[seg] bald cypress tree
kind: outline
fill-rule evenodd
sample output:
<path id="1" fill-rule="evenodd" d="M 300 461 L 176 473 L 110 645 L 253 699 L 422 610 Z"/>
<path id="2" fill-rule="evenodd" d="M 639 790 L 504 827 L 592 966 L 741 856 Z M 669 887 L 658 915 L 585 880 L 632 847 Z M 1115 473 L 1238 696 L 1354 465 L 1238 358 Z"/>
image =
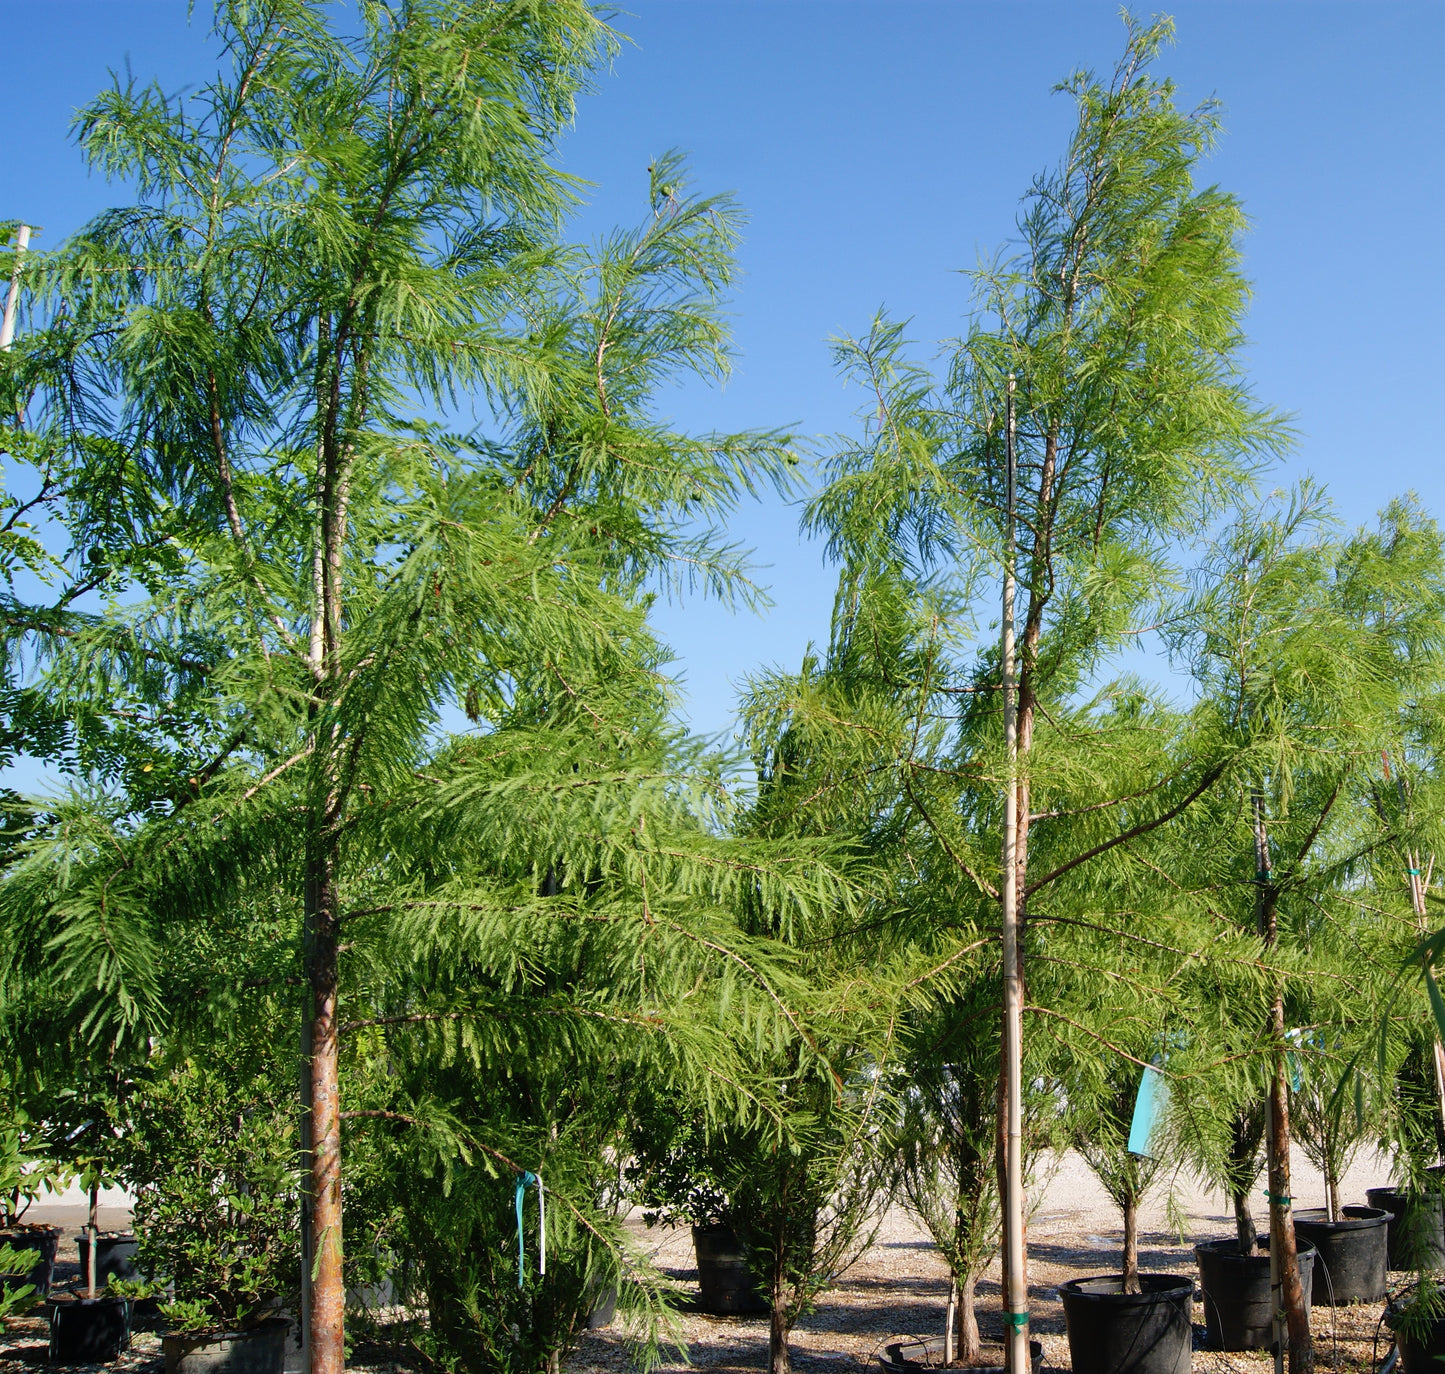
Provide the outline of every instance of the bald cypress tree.
<path id="1" fill-rule="evenodd" d="M 743 858 L 722 837 L 730 803 L 721 768 L 669 726 L 666 654 L 645 623 L 650 594 L 681 582 L 745 603 L 754 595 L 737 556 L 705 528 L 761 483 L 786 482 L 792 459 L 775 434 L 683 436 L 656 421 L 651 396 L 664 379 L 727 369 L 721 296 L 730 281 L 738 214 L 727 198 L 694 196 L 675 157 L 654 164 L 643 223 L 582 251 L 559 238 L 574 184 L 547 162 L 555 137 L 613 36 L 586 5 L 409 0 L 364 5 L 353 33 L 333 28 L 313 0 L 218 5 L 223 71 L 192 95 L 119 81 L 77 116 L 78 138 L 92 165 L 138 194 L 27 267 L 27 315 L 6 375 L 7 447 L 66 465 L 47 500 L 98 600 L 8 604 L 10 635 L 32 652 L 84 784 L 36 825 L 3 893 L 7 958 L 62 982 L 91 1035 L 178 1034 L 190 996 L 245 994 L 172 983 L 170 951 L 259 907 L 293 932 L 255 976 L 300 990 L 310 1368 L 335 1374 L 343 1367 L 343 1127 L 406 1126 L 505 1173 L 546 1172 L 547 1135 L 523 1130 L 527 1159 L 473 1118 L 457 1128 L 416 1047 L 394 1049 L 422 1078 L 382 1077 L 362 1106 L 347 1104 L 346 1085 L 379 1039 L 406 1039 L 501 1078 L 520 1056 L 556 1067 L 574 1040 L 589 1063 L 612 1036 L 746 1117 L 750 1094 L 729 1069 L 717 1008 L 764 1040 L 797 986 L 786 959 L 736 928 L 745 889 L 778 910 L 848 899 L 819 841 L 752 842 Z"/>

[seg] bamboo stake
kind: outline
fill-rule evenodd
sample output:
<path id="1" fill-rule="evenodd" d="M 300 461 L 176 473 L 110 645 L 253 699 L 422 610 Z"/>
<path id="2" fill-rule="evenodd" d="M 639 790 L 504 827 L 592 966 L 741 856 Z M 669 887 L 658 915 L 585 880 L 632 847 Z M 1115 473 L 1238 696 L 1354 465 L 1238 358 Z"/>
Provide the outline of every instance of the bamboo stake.
<path id="1" fill-rule="evenodd" d="M 21 224 L 18 229 L 16 241 L 16 258 L 9 286 L 3 317 L 0 321 L 0 351 L 8 352 L 12 348 L 16 322 L 22 261 L 28 247 L 32 231 L 29 225 Z"/>
<path id="2" fill-rule="evenodd" d="M 96 1295 L 98 1236 L 98 1200 L 99 1182 L 93 1180 L 89 1192 L 88 1230 L 90 1242 L 87 1263 L 87 1280 L 88 1298 L 94 1300 Z"/>
<path id="3" fill-rule="evenodd" d="M 1019 949 L 1017 871 L 1018 812 L 1017 775 L 1018 756 L 1015 646 L 1016 475 L 1014 377 L 1009 374 L 1006 425 L 1007 524 L 1001 634 L 1004 722 L 1007 762 L 1001 892 L 1002 905 L 1003 1022 L 1001 1040 L 1001 1067 L 1004 1147 L 1002 1201 L 1004 1244 L 1004 1309 L 1007 1374 L 1026 1374 L 1029 1369 L 1029 1321 L 1024 1223 L 1025 1208 L 1022 1162 L 1022 1096 L 1021 1092 L 1022 986 Z"/>

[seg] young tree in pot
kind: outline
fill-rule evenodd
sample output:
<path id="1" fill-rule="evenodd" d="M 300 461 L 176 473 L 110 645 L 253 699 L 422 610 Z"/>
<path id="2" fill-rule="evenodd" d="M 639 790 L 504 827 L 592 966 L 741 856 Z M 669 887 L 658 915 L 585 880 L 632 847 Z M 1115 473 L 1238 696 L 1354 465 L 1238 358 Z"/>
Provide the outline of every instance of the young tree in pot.
<path id="1" fill-rule="evenodd" d="M 576 892 L 597 870 L 643 872 L 603 961 L 651 1012 L 659 898 L 678 946 L 719 948 L 712 896 L 740 876 L 695 825 L 688 864 L 659 848 L 633 801 L 644 793 L 659 812 L 686 787 L 706 794 L 717 778 L 607 770 L 628 741 L 619 688 L 663 677 L 657 646 L 631 643 L 656 586 L 702 585 L 748 604 L 755 594 L 735 555 L 703 529 L 764 482 L 787 486 L 794 461 L 776 434 L 679 436 L 656 420 L 656 386 L 685 372 L 720 377 L 729 362 L 721 295 L 730 280 L 738 216 L 728 199 L 689 196 L 676 158 L 655 162 L 642 226 L 581 253 L 556 242 L 575 184 L 547 161 L 579 91 L 615 40 L 583 0 L 515 7 L 480 0 L 368 7 L 354 29 L 330 27 L 321 3 L 218 4 L 217 29 L 229 68 L 184 102 L 122 82 L 76 121 L 92 163 L 137 190 L 140 204 L 102 216 L 57 253 L 31 258 L 30 328 L 4 374 L 7 444 L 73 455 L 82 469 L 47 506 L 107 594 L 99 611 L 26 605 L 16 619 L 41 652 L 51 693 L 89 720 L 136 722 L 155 755 L 79 799 L 46 834 L 68 865 L 31 852 L 33 885 L 6 894 L 7 926 L 64 933 L 44 948 L 78 998 L 106 1025 L 165 1019 L 157 952 L 247 899 L 283 912 L 303 1034 L 307 1357 L 316 1374 L 340 1374 L 344 1359 L 341 1026 L 382 1016 L 488 1016 L 429 1004 L 405 955 L 418 943 L 456 970 L 474 959 L 527 968 L 541 875 L 554 871 L 552 930 L 565 927 Z M 466 753 L 435 747 L 450 712 L 467 711 L 489 742 Z M 415 419 L 430 409 L 472 431 L 478 402 L 487 419 L 469 438 Z M 764 864 L 763 879 L 815 889 L 814 873 Z M 576 833 L 578 787 L 606 796 Z M 670 902 L 674 877 L 706 914 Z M 486 829 L 485 873 L 466 851 Z M 617 748 L 599 761 L 598 734 Z"/>
<path id="2" fill-rule="evenodd" d="M 1060 167 L 1037 180 L 1020 219 L 1022 251 L 978 280 L 978 321 L 952 357 L 947 397 L 935 398 L 921 369 L 899 365 L 898 330 L 880 319 L 869 339 L 851 348 L 848 362 L 877 404 L 867 440 L 838 457 L 829 487 L 810 507 L 810 522 L 837 546 L 888 551 L 896 564 L 929 578 L 948 626 L 976 596 L 979 577 L 1003 582 L 1002 650 L 983 654 L 968 691 L 986 692 L 994 746 L 981 777 L 942 776 L 924 791 L 993 788 L 993 805 L 971 813 L 992 828 L 992 854 L 948 834 L 953 861 L 1000 914 L 1006 1002 L 999 1048 L 1003 1060 L 1005 1283 L 1011 1369 L 1020 1374 L 1028 1360 L 1021 1165 L 1021 1042 L 1027 958 L 1038 928 L 1028 909 L 1053 900 L 1060 878 L 1175 817 L 1219 778 L 1218 759 L 1173 758 L 1174 772 L 1156 776 L 1132 823 L 1070 853 L 1079 808 L 1097 806 L 1114 820 L 1137 787 L 1111 796 L 1086 784 L 1084 772 L 1054 774 L 1052 755 L 1088 747 L 1053 724 L 1107 656 L 1148 624 L 1175 574 L 1168 552 L 1189 539 L 1282 439 L 1279 421 L 1255 404 L 1238 365 L 1248 288 L 1240 270 L 1241 207 L 1215 187 L 1196 189 L 1193 173 L 1215 137 L 1214 111 L 1176 109 L 1172 87 L 1148 71 L 1171 30 L 1164 21 L 1130 28 L 1125 54 L 1108 78 L 1080 72 L 1066 84 L 1079 113 Z M 940 803 L 929 814 L 944 829 L 950 809 Z M 938 692 L 964 685 L 939 679 Z"/>
<path id="3" fill-rule="evenodd" d="M 1374 814 L 1372 796 L 1380 755 L 1406 700 L 1439 673 L 1435 650 L 1441 598 L 1439 536 L 1418 511 L 1399 503 L 1384 511 L 1377 529 L 1343 540 L 1330 536 L 1328 510 L 1318 493 L 1306 485 L 1288 501 L 1240 516 L 1222 536 L 1201 575 L 1198 615 L 1179 618 L 1179 637 L 1202 684 L 1200 711 L 1215 713 L 1221 747 L 1244 751 L 1230 780 L 1184 820 L 1175 874 L 1206 911 L 1257 943 L 1253 960 L 1264 977 L 1265 997 L 1241 1019 L 1257 1025 L 1266 1078 L 1270 1251 L 1282 1284 L 1291 1370 L 1309 1370 L 1313 1357 L 1307 1307 L 1296 1264 L 1289 1159 L 1293 1025 L 1351 1023 L 1352 969 L 1380 938 L 1360 917 L 1357 884 L 1389 834 Z M 1242 944 L 1229 957 L 1248 961 Z"/>
<path id="4" fill-rule="evenodd" d="M 1073 1122 L 1073 1144 L 1120 1212 L 1122 1227 L 1121 1277 L 1123 1294 L 1134 1295 L 1141 1293 L 1138 1251 L 1139 1208 L 1162 1174 L 1173 1146 L 1173 1124 L 1159 1075 L 1149 1078 L 1150 1069 L 1141 1069 L 1138 1059 L 1109 1058 L 1098 1081 L 1065 1080 Z M 1135 1124 L 1142 1102 L 1152 1090 L 1152 1114 L 1146 1118 L 1142 1130 Z"/>
<path id="5" fill-rule="evenodd" d="M 1073 1367 L 1077 1374 L 1185 1374 L 1191 1364 L 1193 1279 L 1164 1274 L 1141 1275 L 1138 1259 L 1138 1210 L 1148 1191 L 1166 1169 L 1172 1132 L 1158 1074 L 1140 1067 L 1138 1056 L 1127 1060 L 1116 1057 L 1085 1076 L 1071 1077 L 1066 1088 L 1075 1121 L 1077 1148 L 1121 1212 L 1123 1224 L 1122 1272 L 1118 1275 L 1072 1280 L 1060 1286 Z M 1152 1091 L 1153 1112 L 1144 1109 Z M 1136 1100 L 1144 1117 L 1136 1119 Z"/>
<path id="6" fill-rule="evenodd" d="M 1002 1350 L 986 1351 L 981 1337 L 976 1306 L 976 1284 L 997 1251 L 1000 1232 L 996 1160 L 997 1047 L 993 1014 L 997 999 L 997 979 L 981 976 L 964 977 L 912 1020 L 903 1072 L 906 1080 L 899 1137 L 901 1187 L 905 1204 L 927 1231 L 950 1269 L 950 1290 L 945 1312 L 942 1352 L 945 1365 L 1003 1364 Z M 1024 1160 L 1031 1172 L 1040 1148 L 1065 1142 L 1051 1140 L 1047 1125 L 1056 1119 L 1043 1102 L 1029 1102 Z M 1046 1081 L 1029 1074 L 1028 1085 Z M 1044 1091 L 1053 1106 L 1054 1094 Z"/>

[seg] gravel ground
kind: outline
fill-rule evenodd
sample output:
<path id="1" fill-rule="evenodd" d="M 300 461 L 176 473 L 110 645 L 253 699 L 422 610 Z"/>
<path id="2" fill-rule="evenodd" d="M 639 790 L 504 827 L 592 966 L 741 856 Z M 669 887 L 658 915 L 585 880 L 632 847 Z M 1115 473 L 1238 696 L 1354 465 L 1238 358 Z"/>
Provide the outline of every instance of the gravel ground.
<path id="1" fill-rule="evenodd" d="M 948 1285 L 947 1272 L 928 1238 L 905 1212 L 896 1208 L 885 1217 L 872 1246 L 795 1328 L 792 1344 L 795 1367 L 803 1374 L 876 1368 L 874 1356 L 891 1339 L 941 1334 Z M 1030 1287 L 1034 1335 L 1043 1342 L 1045 1370 L 1067 1371 L 1070 1359 L 1056 1285 L 1070 1278 L 1118 1271 L 1122 1237 L 1117 1214 L 1079 1159 L 1067 1155 L 1042 1185 L 1030 1226 Z M 687 1353 L 673 1350 L 663 1367 L 664 1374 L 681 1374 L 690 1368 L 725 1374 L 766 1368 L 767 1317 L 711 1317 L 685 1298 L 678 1318 Z M 1141 1269 L 1194 1276 L 1194 1242 L 1233 1234 L 1233 1221 L 1224 1201 L 1180 1180 L 1175 1181 L 1174 1202 L 1188 1238 L 1184 1244 L 1168 1229 L 1162 1196 L 1142 1211 L 1140 1245 Z M 1379 1305 L 1315 1310 L 1316 1359 L 1320 1367 L 1362 1374 L 1371 1368 Z M 611 1329 L 586 1335 L 565 1367 L 566 1374 L 628 1374 L 635 1369 L 622 1330 Z M 638 1223 L 637 1238 L 686 1295 L 695 1292 L 696 1272 L 690 1234 L 685 1229 L 645 1231 Z M 0 1374 L 27 1374 L 47 1362 L 47 1328 L 44 1319 L 26 1319 L 0 1335 Z M 1200 1349 L 1204 1313 L 1197 1303 L 1194 1374 L 1269 1374 L 1273 1363 L 1267 1355 L 1224 1354 Z M 128 1374 L 160 1374 L 160 1348 L 157 1336 L 140 1332 L 113 1369 Z M 1389 1161 L 1366 1157 L 1347 1176 L 1343 1196 L 1363 1202 L 1365 1188 L 1389 1180 Z M 1001 1335 L 997 1265 L 979 1284 L 980 1323 L 986 1340 Z M 80 1219 L 38 1210 L 35 1218 L 66 1226 L 57 1268 L 58 1282 L 78 1276 L 74 1238 Z M 1316 1177 L 1302 1159 L 1295 1163 L 1297 1206 L 1323 1205 Z M 359 1350 L 352 1368 L 382 1371 L 389 1367 Z M 104 1226 L 122 1225 L 122 1216 L 101 1218 Z M 71 1366 L 81 1374 L 102 1366 Z"/>
<path id="2" fill-rule="evenodd" d="M 795 1327 L 792 1342 L 794 1364 L 801 1374 L 831 1374 L 876 1367 L 875 1355 L 892 1339 L 941 1335 L 948 1288 L 947 1270 L 927 1236 L 901 1208 L 890 1211 L 869 1250 Z M 1061 1159 L 1043 1185 L 1029 1228 L 1032 1334 L 1043 1343 L 1045 1370 L 1066 1370 L 1071 1366 L 1057 1286 L 1070 1278 L 1119 1272 L 1123 1233 L 1117 1212 L 1077 1155 Z M 1197 1277 L 1193 1247 L 1198 1240 L 1234 1235 L 1233 1215 L 1225 1198 L 1176 1179 L 1173 1205 L 1185 1224 L 1186 1242 L 1169 1232 L 1163 1195 L 1141 1211 L 1140 1268 Z M 766 1369 L 767 1317 L 714 1317 L 693 1309 L 681 1313 L 686 1357 L 679 1352 L 663 1366 L 665 1374 L 681 1374 L 689 1368 L 725 1373 Z M 1317 1308 L 1313 1323 L 1319 1367 L 1369 1371 L 1380 1306 Z M 568 1374 L 621 1374 L 634 1369 L 622 1332 L 611 1329 L 587 1335 L 566 1367 Z M 639 1228 L 639 1238 L 653 1250 L 660 1267 L 686 1289 L 695 1289 L 697 1276 L 690 1235 L 685 1229 L 649 1234 Z M 1263 1354 L 1226 1354 L 1202 1349 L 1203 1309 L 1196 1302 L 1194 1374 L 1271 1374 L 1272 1358 Z M 1345 1180 L 1343 1197 L 1364 1202 L 1364 1189 L 1389 1179 L 1389 1162 L 1374 1157 L 1359 1160 Z M 986 1340 L 1000 1338 L 998 1265 L 978 1285 L 980 1327 Z M 1306 1162 L 1298 1156 L 1292 1165 L 1299 1207 L 1323 1205 L 1322 1187 Z M 1262 1199 L 1256 1217 L 1266 1221 Z"/>

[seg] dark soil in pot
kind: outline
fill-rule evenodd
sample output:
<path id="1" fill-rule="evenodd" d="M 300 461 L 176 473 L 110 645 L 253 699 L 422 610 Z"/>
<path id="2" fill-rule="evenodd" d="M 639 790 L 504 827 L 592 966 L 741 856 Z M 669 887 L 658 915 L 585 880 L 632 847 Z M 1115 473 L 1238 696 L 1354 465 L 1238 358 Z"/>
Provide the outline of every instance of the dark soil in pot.
<path id="1" fill-rule="evenodd" d="M 771 1306 L 760 1290 L 748 1264 L 746 1249 L 733 1230 L 725 1225 L 716 1225 L 692 1228 L 699 1278 L 702 1310 L 714 1315 L 731 1315 L 767 1312 Z"/>
<path id="2" fill-rule="evenodd" d="M 209 1332 L 190 1334 L 171 1333 L 162 1336 L 165 1374 L 283 1374 L 289 1321 L 279 1318 L 270 1318 L 240 1332 Z"/>
<path id="3" fill-rule="evenodd" d="M 118 1280 L 135 1281 L 141 1277 L 134 1262 L 140 1244 L 133 1234 L 118 1232 L 102 1233 L 97 1237 L 96 1252 L 96 1284 L 98 1288 L 105 1285 L 109 1276 L 114 1275 Z M 83 1234 L 77 1241 L 81 1283 L 88 1283 L 90 1238 Z"/>
<path id="4" fill-rule="evenodd" d="M 881 1367 L 892 1374 L 913 1374 L 924 1369 L 947 1368 L 967 1369 L 976 1374 L 1005 1374 L 1005 1349 L 1000 1343 L 983 1342 L 978 1360 L 965 1364 L 957 1359 L 946 1367 L 943 1362 L 945 1340 L 943 1336 L 889 1342 L 878 1357 Z M 1039 1340 L 1030 1340 L 1030 1374 L 1040 1374 L 1043 1363 L 1043 1347 Z"/>
<path id="5" fill-rule="evenodd" d="M 1125 1294 L 1122 1274 L 1072 1280 L 1060 1285 L 1058 1291 L 1064 1308 L 1073 1374 L 1188 1374 L 1191 1366 L 1193 1279 L 1171 1275 L 1141 1274 L 1139 1294 Z"/>
<path id="6" fill-rule="evenodd" d="M 27 1283 L 35 1285 L 37 1296 L 43 1297 L 48 1295 L 53 1276 L 56 1253 L 61 1233 L 58 1228 L 43 1226 L 20 1226 L 0 1232 L 0 1245 L 9 1245 L 18 1250 L 33 1250 L 38 1252 L 38 1258 L 28 1274 L 17 1281 L 0 1278 L 0 1288 L 22 1287 Z"/>
<path id="7" fill-rule="evenodd" d="M 129 1302 L 123 1298 L 103 1296 L 93 1299 L 78 1297 L 57 1298 L 50 1303 L 50 1331 L 49 1358 L 52 1363 L 65 1364 L 110 1363 L 129 1345 Z"/>
<path id="8" fill-rule="evenodd" d="M 1409 1270 L 1445 1268 L 1445 1208 L 1439 1193 L 1418 1194 L 1391 1187 L 1379 1187 L 1366 1190 L 1368 1205 L 1392 1213 L 1392 1220 L 1388 1223 L 1387 1262 L 1390 1270 Z"/>
<path id="9" fill-rule="evenodd" d="M 1211 1348 L 1226 1351 L 1242 1351 L 1272 1348 L 1274 1342 L 1270 1288 L 1269 1236 L 1258 1236 L 1259 1254 L 1241 1258 L 1236 1238 L 1200 1242 L 1195 1251 L 1200 1271 L 1208 1343 Z M 1308 1241 L 1297 1241 L 1297 1264 L 1307 1312 L 1310 1306 L 1316 1250 Z"/>
<path id="10" fill-rule="evenodd" d="M 1294 1213 L 1296 1235 L 1314 1245 L 1319 1252 L 1315 1299 L 1338 1305 L 1360 1301 L 1381 1301 L 1386 1295 L 1388 1271 L 1387 1243 L 1390 1214 L 1380 1208 L 1349 1206 L 1340 1209 L 1340 1219 L 1331 1223 L 1323 1209 L 1305 1209 Z"/>

